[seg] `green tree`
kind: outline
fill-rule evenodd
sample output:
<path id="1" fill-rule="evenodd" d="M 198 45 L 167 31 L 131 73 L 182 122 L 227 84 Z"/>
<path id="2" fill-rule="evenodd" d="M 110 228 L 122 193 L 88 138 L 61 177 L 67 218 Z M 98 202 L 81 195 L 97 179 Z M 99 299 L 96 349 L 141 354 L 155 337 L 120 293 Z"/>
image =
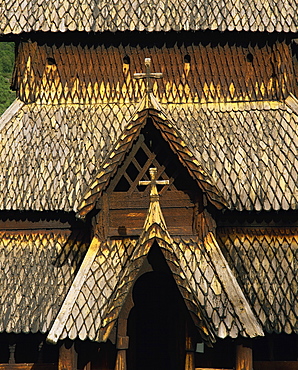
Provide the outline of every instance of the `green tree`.
<path id="1" fill-rule="evenodd" d="M 14 43 L 8 42 L 0 42 L 0 115 L 5 111 L 15 98 L 15 94 L 10 88 L 10 84 L 13 68 L 15 55 L 14 50 Z"/>

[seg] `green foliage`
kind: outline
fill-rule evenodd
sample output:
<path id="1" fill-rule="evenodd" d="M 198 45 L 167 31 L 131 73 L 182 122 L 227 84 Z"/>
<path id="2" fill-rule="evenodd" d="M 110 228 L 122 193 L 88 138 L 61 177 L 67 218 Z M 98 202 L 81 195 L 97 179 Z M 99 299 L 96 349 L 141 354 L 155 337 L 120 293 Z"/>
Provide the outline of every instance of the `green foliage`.
<path id="1" fill-rule="evenodd" d="M 13 69 L 15 53 L 14 55 L 14 44 L 9 42 L 0 42 L 0 116 L 15 99 L 15 93 L 10 90 L 10 83 Z"/>

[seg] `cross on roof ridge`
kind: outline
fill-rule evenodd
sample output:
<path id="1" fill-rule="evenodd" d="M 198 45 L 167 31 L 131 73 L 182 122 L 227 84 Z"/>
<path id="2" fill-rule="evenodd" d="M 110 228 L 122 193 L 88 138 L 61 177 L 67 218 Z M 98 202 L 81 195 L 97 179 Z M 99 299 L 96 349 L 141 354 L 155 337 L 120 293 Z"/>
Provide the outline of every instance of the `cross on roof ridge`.
<path id="1" fill-rule="evenodd" d="M 151 63 L 151 58 L 145 58 L 145 62 L 146 72 L 144 73 L 134 73 L 133 77 L 136 79 L 146 79 L 146 93 L 148 97 L 151 92 L 152 92 L 152 86 L 151 79 L 159 79 L 163 77 L 163 73 L 154 73 L 150 71 Z"/>
<path id="2" fill-rule="evenodd" d="M 151 185 L 150 195 L 150 199 L 151 201 L 160 199 L 159 198 L 159 196 L 156 185 L 165 185 L 169 184 L 169 180 L 157 180 L 157 168 L 150 168 L 149 171 L 150 176 L 151 180 L 149 181 L 145 181 L 143 180 L 139 181 L 139 185 Z"/>

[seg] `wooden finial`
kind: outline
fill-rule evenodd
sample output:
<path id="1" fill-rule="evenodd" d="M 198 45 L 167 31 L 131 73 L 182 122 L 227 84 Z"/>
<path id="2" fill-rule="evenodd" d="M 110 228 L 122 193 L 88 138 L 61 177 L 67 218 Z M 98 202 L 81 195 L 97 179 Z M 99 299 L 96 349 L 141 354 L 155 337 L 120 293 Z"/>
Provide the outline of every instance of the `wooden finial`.
<path id="1" fill-rule="evenodd" d="M 145 58 L 145 62 L 146 72 L 144 73 L 134 73 L 134 78 L 137 79 L 146 79 L 146 89 L 147 97 L 152 91 L 152 86 L 151 79 L 159 79 L 163 77 L 163 74 L 161 73 L 153 73 L 150 71 L 151 65 L 151 58 Z"/>

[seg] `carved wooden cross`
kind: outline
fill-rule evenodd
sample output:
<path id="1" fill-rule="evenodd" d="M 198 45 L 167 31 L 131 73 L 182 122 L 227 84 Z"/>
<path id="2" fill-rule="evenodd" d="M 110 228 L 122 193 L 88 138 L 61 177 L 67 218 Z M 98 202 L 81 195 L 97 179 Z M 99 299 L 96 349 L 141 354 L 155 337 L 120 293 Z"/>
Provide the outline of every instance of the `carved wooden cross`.
<path id="1" fill-rule="evenodd" d="M 152 91 L 152 88 L 151 79 L 159 79 L 163 77 L 163 74 L 161 73 L 153 73 L 150 71 L 151 63 L 151 58 L 145 58 L 146 73 L 134 73 L 134 78 L 137 79 L 146 79 L 146 92 L 148 96 Z"/>
<path id="2" fill-rule="evenodd" d="M 149 171 L 150 176 L 151 180 L 149 181 L 139 181 L 139 185 L 151 185 L 150 196 L 151 199 L 158 199 L 159 197 L 156 185 L 164 185 L 169 184 L 169 180 L 157 180 L 157 168 L 150 168 Z"/>

